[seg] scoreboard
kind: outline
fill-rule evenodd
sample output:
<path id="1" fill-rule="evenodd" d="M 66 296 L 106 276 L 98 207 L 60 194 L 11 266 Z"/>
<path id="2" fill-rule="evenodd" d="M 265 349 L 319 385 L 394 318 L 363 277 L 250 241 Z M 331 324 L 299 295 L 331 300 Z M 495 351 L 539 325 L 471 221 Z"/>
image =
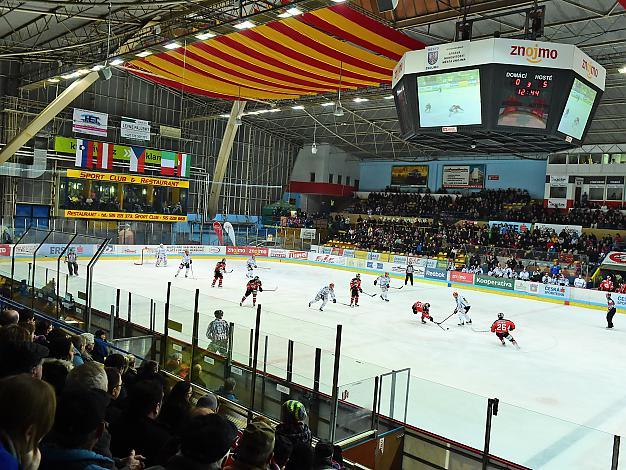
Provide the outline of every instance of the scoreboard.
<path id="1" fill-rule="evenodd" d="M 582 142 L 605 86 L 606 72 L 604 68 L 573 45 L 495 38 L 478 41 L 466 41 L 428 47 L 424 50 L 407 52 L 395 67 L 392 85 L 403 138 L 409 138 L 424 134 L 471 133 L 496 132 L 500 135 L 522 136 L 527 135 L 545 136 L 575 145 Z"/>

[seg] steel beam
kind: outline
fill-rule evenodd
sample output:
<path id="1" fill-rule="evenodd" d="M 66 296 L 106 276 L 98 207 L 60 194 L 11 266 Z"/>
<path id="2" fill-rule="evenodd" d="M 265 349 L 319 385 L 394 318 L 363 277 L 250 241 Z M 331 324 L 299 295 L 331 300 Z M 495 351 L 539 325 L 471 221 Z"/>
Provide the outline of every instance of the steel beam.
<path id="1" fill-rule="evenodd" d="M 90 72 L 89 74 L 71 84 L 39 114 L 18 134 L 0 151 L 0 165 L 4 163 L 12 157 L 20 147 L 27 143 L 33 137 L 46 125 L 89 87 L 99 79 L 99 72 Z"/>
<path id="2" fill-rule="evenodd" d="M 222 184 L 228 165 L 233 145 L 240 123 L 241 115 L 246 105 L 246 101 L 234 101 L 232 106 L 231 111 L 221 143 L 220 149 L 218 155 L 212 180 L 209 198 L 208 214 L 211 219 L 215 217 L 217 213 L 219 199 L 221 192 Z"/>

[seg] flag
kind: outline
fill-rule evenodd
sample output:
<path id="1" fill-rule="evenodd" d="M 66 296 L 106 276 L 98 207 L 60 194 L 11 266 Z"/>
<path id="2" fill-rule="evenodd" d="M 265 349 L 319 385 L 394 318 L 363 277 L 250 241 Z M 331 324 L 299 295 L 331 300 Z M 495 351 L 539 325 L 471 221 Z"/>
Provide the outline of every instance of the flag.
<path id="1" fill-rule="evenodd" d="M 97 142 L 95 144 L 95 148 L 97 155 L 97 167 L 101 169 L 105 169 L 109 170 L 112 169 L 113 157 L 114 145 L 109 143 Z"/>
<path id="2" fill-rule="evenodd" d="M 219 245 L 223 245 L 224 244 L 223 239 L 223 230 L 221 225 L 219 221 L 214 221 L 212 225 L 218 239 Z"/>
<path id="3" fill-rule="evenodd" d="M 145 157 L 145 148 L 130 146 L 130 171 L 135 172 L 144 173 Z"/>
<path id="4" fill-rule="evenodd" d="M 191 159 L 191 155 L 180 153 L 179 152 L 177 160 L 177 176 L 182 177 L 189 177 L 190 175 Z"/>
<path id="5" fill-rule="evenodd" d="M 176 172 L 176 165 L 178 158 L 178 154 L 173 152 L 161 151 L 161 175 L 175 176 Z"/>
<path id="6" fill-rule="evenodd" d="M 79 167 L 83 167 L 92 168 L 93 164 L 93 142 L 82 139 L 76 139 L 76 151 L 75 166 Z"/>

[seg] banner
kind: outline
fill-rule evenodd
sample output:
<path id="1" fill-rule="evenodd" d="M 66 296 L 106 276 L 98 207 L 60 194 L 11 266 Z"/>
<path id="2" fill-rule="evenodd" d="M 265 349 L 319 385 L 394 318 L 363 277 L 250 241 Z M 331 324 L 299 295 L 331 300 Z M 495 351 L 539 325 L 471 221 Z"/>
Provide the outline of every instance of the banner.
<path id="1" fill-rule="evenodd" d="M 570 298 L 570 287 L 532 282 L 528 282 L 528 293 L 542 295 L 551 297 L 560 298 L 565 300 Z"/>
<path id="2" fill-rule="evenodd" d="M 395 263 L 402 264 L 407 264 L 407 257 L 403 255 L 393 255 L 390 260 L 391 261 Z"/>
<path id="3" fill-rule="evenodd" d="M 469 273 L 457 271 L 450 271 L 450 281 L 453 282 L 470 284 L 474 284 L 474 275 L 473 273 Z"/>
<path id="4" fill-rule="evenodd" d="M 285 259 L 289 258 L 289 252 L 288 250 L 280 249 L 273 249 L 273 248 L 268 250 L 268 256 L 271 258 L 278 258 Z"/>
<path id="5" fill-rule="evenodd" d="M 385 269 L 384 264 L 383 262 L 377 261 L 367 261 L 366 264 L 366 268 L 368 269 L 379 270 L 381 271 Z"/>
<path id="6" fill-rule="evenodd" d="M 485 169 L 485 165 L 443 165 L 442 183 L 442 187 L 447 188 L 476 188 L 480 189 L 484 188 Z"/>
<path id="7" fill-rule="evenodd" d="M 6 257 L 11 256 L 11 246 L 7 244 L 0 244 L 0 256 L 2 257 Z"/>
<path id="8" fill-rule="evenodd" d="M 149 121 L 142 120 L 126 117 L 121 117 L 120 133 L 121 137 L 135 140 L 150 141 L 150 130 L 151 130 Z"/>
<path id="9" fill-rule="evenodd" d="M 130 183 L 142 185 L 165 186 L 175 188 L 189 188 L 189 181 L 176 180 L 161 178 L 156 178 L 145 176 L 141 176 L 126 174 L 104 173 L 82 170 L 68 169 L 66 173 L 66 177 L 84 179 L 122 183 Z"/>
<path id="10" fill-rule="evenodd" d="M 327 264 L 337 265 L 341 265 L 341 266 L 345 265 L 345 257 L 323 254 L 308 253 L 308 258 L 310 261 Z"/>
<path id="11" fill-rule="evenodd" d="M 179 215 L 150 214 L 144 213 L 130 213 L 118 212 L 100 211 L 78 210 L 64 210 L 64 216 L 68 218 L 106 219 L 117 220 L 162 222 L 187 222 L 187 216 Z"/>
<path id="12" fill-rule="evenodd" d="M 217 236 L 219 243 L 219 245 L 224 245 L 223 240 L 223 230 L 221 225 L 219 221 L 214 221 L 212 225 L 215 232 Z"/>
<path id="13" fill-rule="evenodd" d="M 37 256 L 50 256 L 57 257 L 61 255 L 64 251 L 67 245 L 62 243 L 60 244 L 44 244 L 40 246 L 37 252 Z M 70 249 L 74 249 L 78 257 L 85 256 L 89 258 L 94 254 L 94 244 L 71 244 L 64 254 L 68 253 Z"/>
<path id="14" fill-rule="evenodd" d="M 237 246 L 236 241 L 234 229 L 231 223 L 227 221 L 223 224 L 223 228 L 224 230 L 227 234 L 233 246 Z"/>
<path id="15" fill-rule="evenodd" d="M 567 187 L 569 183 L 569 177 L 566 175 L 550 175 L 550 186 L 555 187 Z"/>
<path id="16" fill-rule="evenodd" d="M 426 267 L 424 277 L 430 279 L 434 279 L 444 281 L 448 280 L 447 279 L 447 271 L 442 269 L 441 269 Z"/>
<path id="17" fill-rule="evenodd" d="M 535 223 L 533 229 L 536 230 L 536 229 L 543 230 L 550 229 L 555 231 L 557 235 L 563 230 L 576 232 L 580 235 L 582 232 L 582 226 L 578 225 L 569 225 L 553 224 Z"/>
<path id="18" fill-rule="evenodd" d="M 73 113 L 73 119 L 72 132 L 94 135 L 105 137 L 107 136 L 108 120 L 108 114 L 91 111 L 78 108 L 74 108 Z"/>
<path id="19" fill-rule="evenodd" d="M 351 249 L 344 249 L 343 252 L 343 256 L 346 257 L 351 257 L 351 258 L 355 257 L 355 251 Z"/>
<path id="20" fill-rule="evenodd" d="M 306 260 L 308 257 L 308 252 L 304 251 L 290 251 L 289 254 L 289 258 L 294 259 Z"/>
<path id="21" fill-rule="evenodd" d="M 366 266 L 366 261 L 362 259 L 354 258 L 346 258 L 346 266 L 350 267 L 359 268 L 365 268 Z"/>
<path id="22" fill-rule="evenodd" d="M 514 286 L 515 284 L 513 279 L 502 278 L 498 278 L 484 275 L 476 275 L 474 279 L 474 284 L 477 286 L 489 287 L 510 290 L 514 290 Z"/>
<path id="23" fill-rule="evenodd" d="M 528 222 L 519 222 L 497 221 L 489 221 L 488 223 L 490 228 L 495 227 L 493 226 L 500 228 L 500 233 L 506 233 L 511 230 L 524 233 L 530 231 L 532 227 L 532 223 Z"/>
<path id="24" fill-rule="evenodd" d="M 300 229 L 300 238 L 303 239 L 307 239 L 311 240 L 315 239 L 316 235 L 316 229 L 305 228 L 301 228 L 303 229 Z"/>
<path id="25" fill-rule="evenodd" d="M 428 187 L 428 179 L 429 167 L 425 165 L 394 165 L 391 170 L 391 185 L 398 186 L 409 186 Z"/>
<path id="26" fill-rule="evenodd" d="M 236 247 L 226 246 L 226 254 L 231 255 L 249 256 L 253 255 L 263 257 L 268 257 L 268 248 L 260 247 Z"/>

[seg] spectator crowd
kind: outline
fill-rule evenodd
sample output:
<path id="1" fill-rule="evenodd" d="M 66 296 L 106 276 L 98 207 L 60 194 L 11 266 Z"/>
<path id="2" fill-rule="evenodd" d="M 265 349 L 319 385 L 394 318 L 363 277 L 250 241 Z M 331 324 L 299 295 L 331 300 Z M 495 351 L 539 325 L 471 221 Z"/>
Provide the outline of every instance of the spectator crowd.
<path id="1" fill-rule="evenodd" d="M 107 469 L 148 470 L 329 470 L 342 468 L 341 450 L 327 441 L 319 440 L 313 448 L 311 432 L 307 424 L 307 412 L 303 404 L 295 400 L 287 400 L 281 408 L 281 422 L 275 428 L 267 421 L 257 417 L 239 430 L 227 412 L 222 412 L 219 401 L 225 398 L 234 401 L 234 379 L 228 379 L 216 393 L 208 392 L 197 400 L 193 399 L 193 386 L 187 381 L 176 382 L 170 390 L 155 361 L 145 361 L 136 368 L 134 357 L 110 351 L 105 332 L 71 334 L 45 320 L 36 320 L 30 311 L 6 308 L 0 312 L 0 468 L 4 470 L 102 470 Z"/>

